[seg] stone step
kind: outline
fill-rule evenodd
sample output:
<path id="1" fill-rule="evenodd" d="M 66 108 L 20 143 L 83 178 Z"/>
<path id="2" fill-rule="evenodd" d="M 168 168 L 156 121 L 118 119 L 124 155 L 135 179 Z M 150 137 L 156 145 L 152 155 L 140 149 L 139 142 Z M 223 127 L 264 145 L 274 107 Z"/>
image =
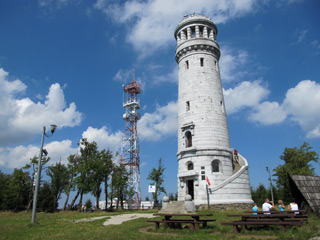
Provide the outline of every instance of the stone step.
<path id="1" fill-rule="evenodd" d="M 162 209 L 161 208 L 160 213 L 187 213 L 187 210 L 185 208 L 185 202 L 183 201 L 170 201 L 170 203 L 168 205 L 165 209 Z"/>
<path id="2" fill-rule="evenodd" d="M 234 165 L 233 172 L 234 173 L 235 173 L 241 169 L 239 168 L 243 167 L 238 163 L 234 162 L 233 165 Z"/>

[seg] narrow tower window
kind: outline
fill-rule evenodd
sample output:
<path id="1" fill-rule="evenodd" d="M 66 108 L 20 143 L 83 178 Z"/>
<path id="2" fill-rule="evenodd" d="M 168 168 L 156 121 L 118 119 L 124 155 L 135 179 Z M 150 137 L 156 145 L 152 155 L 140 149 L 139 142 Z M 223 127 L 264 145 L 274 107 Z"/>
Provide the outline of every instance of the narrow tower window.
<path id="1" fill-rule="evenodd" d="M 184 62 L 186 63 L 186 69 L 189 69 L 189 61 Z"/>
<path id="2" fill-rule="evenodd" d="M 203 67 L 204 65 L 204 58 L 200 58 L 200 66 Z"/>
<path id="3" fill-rule="evenodd" d="M 220 101 L 220 105 L 223 113 L 225 113 L 225 111 L 224 106 L 222 101 Z"/>
<path id="4" fill-rule="evenodd" d="M 185 135 L 186 139 L 186 147 L 191 147 L 192 145 L 192 136 L 190 131 L 187 131 Z"/>
<path id="5" fill-rule="evenodd" d="M 189 111 L 190 109 L 190 102 L 188 100 L 186 103 L 186 111 Z"/>
<path id="6" fill-rule="evenodd" d="M 211 164 L 212 168 L 212 172 L 219 172 L 220 171 L 219 167 L 220 169 L 220 161 L 218 160 L 213 160 Z"/>
<path id="7" fill-rule="evenodd" d="M 188 162 L 187 168 L 188 166 L 188 170 L 193 170 L 194 168 L 193 163 L 191 161 L 189 164 Z"/>

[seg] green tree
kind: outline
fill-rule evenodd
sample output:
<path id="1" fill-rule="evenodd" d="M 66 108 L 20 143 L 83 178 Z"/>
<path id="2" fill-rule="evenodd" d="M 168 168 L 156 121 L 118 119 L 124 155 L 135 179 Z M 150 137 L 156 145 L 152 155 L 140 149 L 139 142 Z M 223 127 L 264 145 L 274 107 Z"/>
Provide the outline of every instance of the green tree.
<path id="1" fill-rule="evenodd" d="M 158 162 L 158 168 L 153 168 L 149 174 L 147 178 L 147 180 L 149 180 L 154 181 L 150 184 L 153 185 L 154 185 L 156 189 L 155 188 L 155 193 L 152 193 L 154 202 L 154 207 L 155 207 L 159 204 L 158 199 L 159 195 L 162 193 L 166 193 L 166 191 L 164 187 L 163 188 L 164 178 L 164 171 L 165 169 L 163 165 L 162 164 L 162 159 L 160 158 Z"/>
<path id="2" fill-rule="evenodd" d="M 266 198 L 270 198 L 271 193 L 270 192 L 268 189 L 266 189 L 264 185 L 260 183 L 258 187 L 255 189 L 252 188 L 252 199 L 255 201 L 260 208 L 263 203 L 264 203 Z"/>
<path id="3" fill-rule="evenodd" d="M 103 150 L 100 152 L 100 156 L 102 161 L 102 172 L 105 190 L 105 200 L 106 204 L 105 207 L 105 211 L 107 208 L 108 198 L 108 194 L 109 180 L 111 175 L 114 168 L 113 157 L 112 153 L 109 149 L 107 150 Z M 98 208 L 99 206 L 96 202 L 96 207 Z"/>
<path id="4" fill-rule="evenodd" d="M 50 185 L 52 194 L 54 198 L 53 207 L 54 211 L 57 209 L 58 205 L 58 201 L 61 197 L 62 192 L 64 187 L 68 184 L 68 171 L 67 167 L 63 164 L 60 162 L 53 165 L 49 166 L 46 172 L 47 174 L 51 179 Z"/>
<path id="5" fill-rule="evenodd" d="M 90 210 L 92 206 L 92 203 L 90 199 L 88 199 L 85 203 L 85 204 L 87 211 L 91 211 Z"/>
<path id="6" fill-rule="evenodd" d="M 10 182 L 11 176 L 11 175 L 3 173 L 0 170 L 0 210 L 6 210 L 7 203 L 6 199 L 7 201 L 8 188 Z"/>
<path id="7" fill-rule="evenodd" d="M 76 171 L 77 175 L 75 179 L 75 183 L 77 188 L 77 193 L 74 199 L 71 204 L 71 208 L 78 197 L 80 195 L 79 205 L 81 208 L 82 204 L 83 195 L 91 191 L 92 191 L 92 173 L 93 175 L 92 164 L 93 160 L 96 156 L 98 153 L 97 146 L 96 142 L 88 142 L 86 138 L 82 138 L 80 142 L 78 144 L 80 147 L 80 151 L 81 155 L 80 155 Z"/>
<path id="8" fill-rule="evenodd" d="M 63 189 L 66 195 L 66 199 L 64 205 L 62 209 L 64 212 L 67 208 L 67 206 L 69 199 L 70 193 L 71 191 L 74 187 L 75 186 L 74 179 L 77 173 L 76 168 L 77 170 L 78 159 L 76 155 L 72 154 L 68 156 L 68 163 L 67 168 L 68 182 L 64 187 L 64 189 Z"/>
<path id="9" fill-rule="evenodd" d="M 177 201 L 177 193 L 173 194 L 174 193 L 170 193 L 169 196 L 168 196 L 170 201 Z"/>
<path id="10" fill-rule="evenodd" d="M 112 173 L 111 183 L 110 188 L 111 190 L 110 195 L 110 199 L 111 203 L 110 208 L 111 210 L 113 207 L 113 198 L 115 197 L 117 198 L 116 209 L 118 209 L 119 205 L 119 203 L 123 209 L 124 205 L 123 202 L 128 192 L 128 184 L 129 174 L 127 170 L 126 169 L 125 165 L 114 165 Z"/>
<path id="11" fill-rule="evenodd" d="M 112 153 L 108 150 L 102 150 L 101 152 L 97 152 L 95 156 L 93 158 L 92 167 L 93 173 L 91 177 L 93 186 L 92 190 L 92 194 L 96 197 L 96 204 L 95 204 L 98 209 L 99 205 L 99 202 L 102 191 L 101 186 L 102 182 L 105 182 L 105 186 L 106 196 L 107 196 L 108 192 L 107 187 L 108 189 L 108 179 L 110 174 L 112 170 Z M 107 198 L 106 197 L 106 202 L 107 202 Z"/>
<path id="12" fill-rule="evenodd" d="M 290 201 L 291 194 L 290 189 L 289 182 L 289 178 L 288 174 L 295 175 L 304 175 L 313 176 L 315 173 L 314 169 L 311 164 L 311 162 L 318 162 L 319 156 L 315 151 L 312 151 L 312 147 L 308 143 L 304 142 L 299 148 L 295 147 L 291 148 L 286 148 L 280 158 L 282 160 L 286 163 L 278 165 L 273 171 L 276 173 L 272 175 L 277 177 L 276 182 L 279 192 L 279 197 L 286 201 L 286 202 Z"/>
<path id="13" fill-rule="evenodd" d="M 46 182 L 43 182 L 43 183 L 40 187 L 38 198 L 37 207 L 40 211 L 47 212 L 53 212 L 55 211 L 54 206 L 54 202 L 55 200 L 54 195 L 51 188 L 50 183 Z"/>
<path id="14" fill-rule="evenodd" d="M 26 208 L 28 201 L 28 197 L 30 188 L 31 180 L 28 172 L 23 172 L 23 170 L 21 169 L 14 169 L 14 171 L 7 180 L 9 180 L 7 185 L 6 188 L 3 201 L 3 205 L 4 209 L 9 210 L 18 211 Z"/>
<path id="15" fill-rule="evenodd" d="M 25 165 L 23 168 L 28 170 L 31 176 L 31 180 L 32 184 L 31 183 L 30 188 L 28 202 L 26 209 L 26 213 L 27 212 L 31 209 L 32 202 L 33 204 L 33 199 L 35 188 L 35 183 L 36 179 L 35 178 L 37 170 L 38 164 L 38 158 L 39 157 L 35 156 L 34 157 L 30 159 L 30 163 Z M 41 169 L 41 173 L 43 172 L 42 170 L 45 169 L 45 164 L 49 162 L 51 158 L 43 156 L 42 158 Z"/>

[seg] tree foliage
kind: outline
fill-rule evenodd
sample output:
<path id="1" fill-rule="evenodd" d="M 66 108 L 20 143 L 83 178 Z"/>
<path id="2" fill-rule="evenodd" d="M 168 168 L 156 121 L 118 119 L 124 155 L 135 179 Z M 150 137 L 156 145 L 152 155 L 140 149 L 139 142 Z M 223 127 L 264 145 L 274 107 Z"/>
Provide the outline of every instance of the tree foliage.
<path id="1" fill-rule="evenodd" d="M 164 174 L 165 168 L 162 164 L 162 159 L 160 158 L 158 162 L 158 167 L 151 170 L 148 176 L 147 180 L 151 180 L 153 182 L 150 184 L 155 186 L 155 191 L 156 192 L 152 193 L 154 202 L 154 206 L 158 205 L 159 201 L 158 200 L 159 195 L 162 193 L 166 193 L 166 191 L 164 187 L 163 188 L 164 178 Z"/>
<path id="2" fill-rule="evenodd" d="M 67 167 L 63 164 L 60 162 L 55 164 L 48 167 L 47 172 L 46 170 L 47 174 L 51 179 L 50 184 L 51 191 L 54 198 L 53 207 L 53 209 L 57 209 L 58 205 L 58 201 L 61 197 L 62 192 L 64 188 L 68 183 L 68 171 Z"/>
<path id="3" fill-rule="evenodd" d="M 273 171 L 276 173 L 272 175 L 277 177 L 276 183 L 278 188 L 279 193 L 279 197 L 286 201 L 290 201 L 291 195 L 289 183 L 289 178 L 288 174 L 293 175 L 304 175 L 313 176 L 315 173 L 314 169 L 311 164 L 313 162 L 317 163 L 319 158 L 318 154 L 314 151 L 312 151 L 312 147 L 308 143 L 304 142 L 299 148 L 295 147 L 291 148 L 286 148 L 280 158 L 285 163 L 278 165 Z"/>

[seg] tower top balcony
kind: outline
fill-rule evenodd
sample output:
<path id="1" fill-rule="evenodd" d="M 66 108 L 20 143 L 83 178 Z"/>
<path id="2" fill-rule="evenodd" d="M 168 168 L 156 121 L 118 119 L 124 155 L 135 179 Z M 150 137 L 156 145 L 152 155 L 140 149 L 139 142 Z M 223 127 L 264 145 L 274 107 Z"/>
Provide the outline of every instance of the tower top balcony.
<path id="1" fill-rule="evenodd" d="M 174 35 L 179 45 L 180 41 L 187 40 L 191 38 L 200 38 L 198 37 L 210 38 L 214 41 L 218 31 L 218 30 L 216 26 L 212 21 L 211 19 L 201 14 L 193 14 L 189 15 L 185 15 L 184 17 L 179 23 L 176 29 L 175 30 Z M 188 28 L 191 29 L 191 37 L 188 33 Z"/>

